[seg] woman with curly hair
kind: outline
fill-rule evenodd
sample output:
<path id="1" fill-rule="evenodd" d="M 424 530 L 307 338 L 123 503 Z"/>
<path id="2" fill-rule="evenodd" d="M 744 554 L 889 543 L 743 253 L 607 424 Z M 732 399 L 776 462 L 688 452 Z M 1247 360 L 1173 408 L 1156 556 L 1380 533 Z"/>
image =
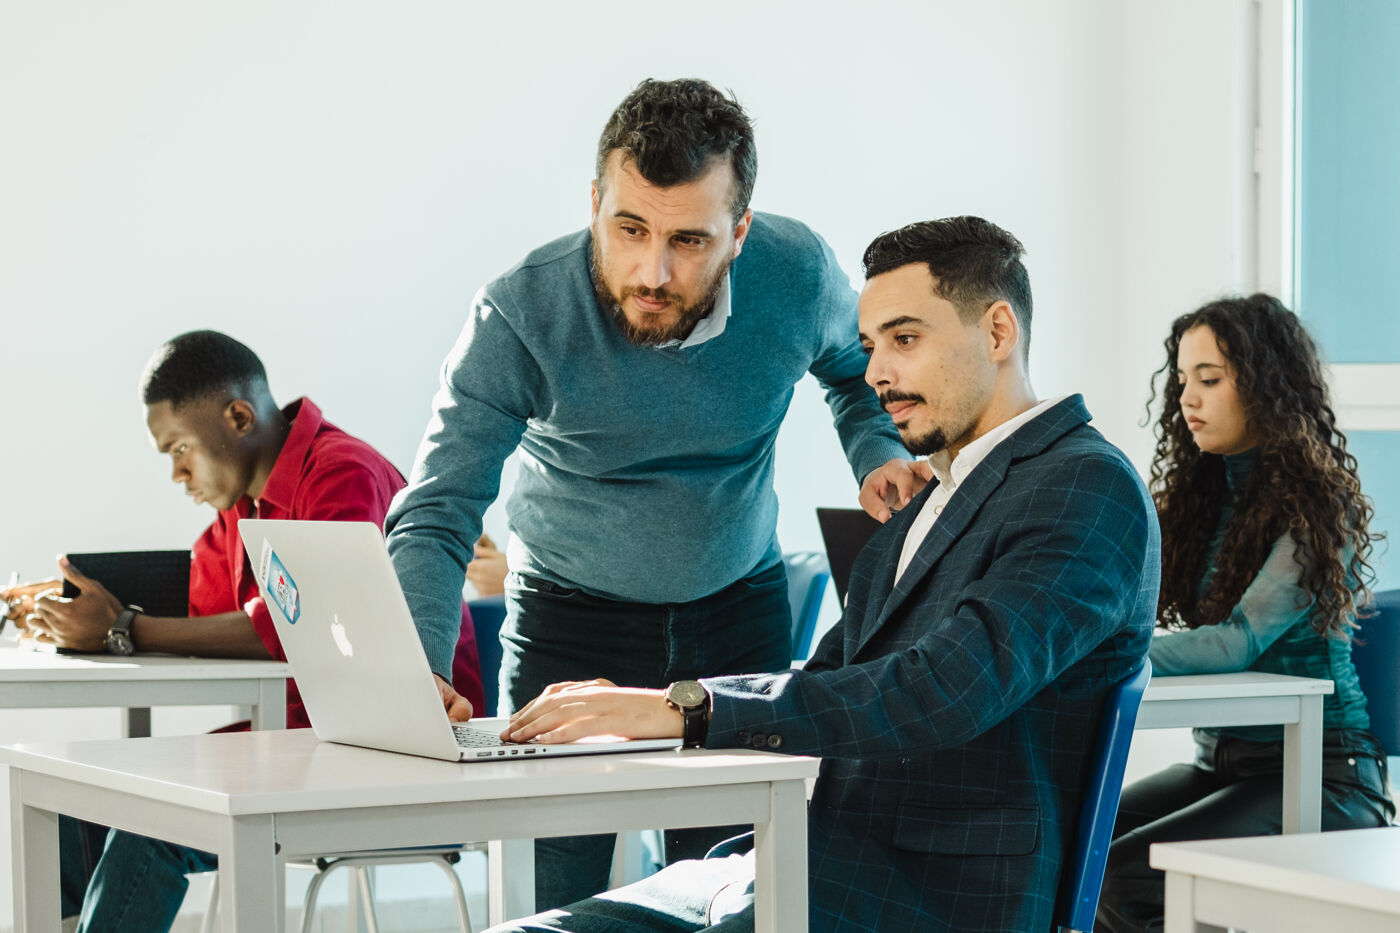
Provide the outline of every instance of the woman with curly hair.
<path id="1" fill-rule="evenodd" d="M 1336 426 L 1315 345 L 1297 318 L 1274 297 L 1258 295 L 1217 300 L 1177 319 L 1165 344 L 1168 360 L 1153 378 L 1165 374 L 1150 484 L 1161 522 L 1163 554 L 1158 623 L 1163 630 L 1149 648 L 1155 674 L 1169 675 L 1256 671 L 1331 679 L 1336 691 L 1324 699 L 1323 830 L 1385 826 L 1396 812 L 1389 794 L 1385 752 L 1370 730 L 1366 704 L 1351 658 L 1351 636 L 1360 607 L 1369 597 L 1372 508 L 1360 489 L 1355 461 Z M 1196 761 L 1173 766 L 1124 789 L 1096 926 L 1102 933 L 1162 929 L 1163 874 L 1148 867 L 1148 847 L 1154 842 L 1274 834 L 1282 829 L 1282 726 L 1195 729 Z"/>

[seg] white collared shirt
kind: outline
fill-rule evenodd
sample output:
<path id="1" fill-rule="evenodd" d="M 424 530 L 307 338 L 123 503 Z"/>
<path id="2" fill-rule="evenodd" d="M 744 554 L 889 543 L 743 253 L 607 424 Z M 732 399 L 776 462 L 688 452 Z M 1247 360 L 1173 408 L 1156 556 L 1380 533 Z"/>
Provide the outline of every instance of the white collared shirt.
<path id="1" fill-rule="evenodd" d="M 662 348 L 686 348 L 695 346 L 720 335 L 726 329 L 727 319 L 731 313 L 731 286 L 729 273 L 726 272 L 715 299 L 715 303 L 710 313 L 698 321 L 690 333 L 684 340 L 672 340 L 655 346 Z"/>
<path id="2" fill-rule="evenodd" d="M 966 445 L 950 462 L 947 448 L 927 457 L 939 485 L 930 494 L 908 530 L 900 556 L 895 577 L 897 583 L 935 522 L 962 482 L 996 446 L 1016 432 L 1020 427 L 1065 399 L 1067 395 L 1039 403 L 1030 409 L 998 425 Z"/>

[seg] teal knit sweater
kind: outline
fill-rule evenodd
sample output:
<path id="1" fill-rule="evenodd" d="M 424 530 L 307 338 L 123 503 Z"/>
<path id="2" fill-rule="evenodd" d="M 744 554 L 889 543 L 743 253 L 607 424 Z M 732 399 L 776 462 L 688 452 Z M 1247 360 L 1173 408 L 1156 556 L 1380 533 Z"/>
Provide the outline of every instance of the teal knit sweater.
<path id="1" fill-rule="evenodd" d="M 722 334 L 692 347 L 636 347 L 627 342 L 595 300 L 589 265 L 591 239 L 587 229 L 545 245 L 479 292 L 460 337 L 444 363 L 441 386 L 406 489 L 396 498 L 386 521 L 389 550 L 434 671 L 448 670 L 459 623 L 463 574 L 486 509 L 498 495 L 501 463 L 519 446 L 521 469 L 506 511 L 514 537 L 513 567 L 599 596 L 631 602 L 679 603 L 712 594 L 778 557 L 773 449 L 796 383 L 809 371 L 825 386 L 835 426 L 857 481 L 890 458 L 907 455 L 889 418 L 863 380 L 865 358 L 857 337 L 856 296 L 827 245 L 807 227 L 791 219 L 756 213 L 743 251 L 730 270 L 732 313 Z"/>

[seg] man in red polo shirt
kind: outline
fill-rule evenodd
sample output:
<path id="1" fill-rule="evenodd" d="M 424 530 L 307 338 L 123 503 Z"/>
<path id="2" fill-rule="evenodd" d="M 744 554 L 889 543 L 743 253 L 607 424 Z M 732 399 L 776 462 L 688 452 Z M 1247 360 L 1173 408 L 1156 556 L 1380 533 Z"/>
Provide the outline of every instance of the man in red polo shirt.
<path id="1" fill-rule="evenodd" d="M 60 558 L 60 572 L 82 592 L 77 597 L 38 596 L 26 621 L 33 637 L 75 649 L 129 654 L 134 650 L 198 656 L 286 660 L 236 528 L 242 517 L 382 523 L 393 495 L 406 484 L 400 473 L 371 446 L 326 422 L 317 406 L 305 397 L 281 409 L 273 402 L 262 363 L 248 347 L 219 332 L 197 331 L 177 336 L 155 351 L 141 380 L 148 427 L 157 450 L 172 457 L 172 476 L 196 502 L 214 505 L 219 514 L 193 547 L 189 589 L 190 617 L 158 618 L 122 605 L 105 589 Z M 100 837 L 70 824 L 63 834 L 62 901 L 66 919 L 83 910 L 79 930 L 168 930 L 184 897 L 187 873 L 213 868 L 212 855 L 122 832 L 110 832 L 89 884 L 86 879 Z M 484 701 L 471 618 L 463 605 L 461 630 L 452 670 L 434 672 L 451 718 L 466 719 Z M 294 682 L 287 682 L 287 722 L 290 728 L 310 725 Z"/>

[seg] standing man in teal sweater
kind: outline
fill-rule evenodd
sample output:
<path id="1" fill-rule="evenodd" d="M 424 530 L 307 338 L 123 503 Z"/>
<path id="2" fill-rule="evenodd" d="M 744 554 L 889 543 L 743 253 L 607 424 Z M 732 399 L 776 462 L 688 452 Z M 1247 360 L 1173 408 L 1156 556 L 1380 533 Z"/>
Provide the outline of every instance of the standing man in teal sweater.
<path id="1" fill-rule="evenodd" d="M 865 356 L 858 339 L 857 297 L 826 243 L 803 223 L 749 209 L 757 162 L 751 123 L 739 104 L 702 80 L 644 81 L 618 106 L 599 140 L 590 227 L 544 245 L 478 293 L 461 336 L 445 361 L 439 393 L 407 486 L 386 519 L 389 549 L 434 671 L 447 675 L 459 619 L 461 582 L 506 458 L 519 448 L 521 470 L 507 509 L 511 533 L 501 696 L 517 710 L 551 683 L 602 676 L 619 683 L 656 687 L 706 676 L 787 669 L 791 655 L 786 582 L 776 535 L 775 442 L 797 382 L 809 371 L 822 384 L 865 508 L 883 521 L 928 481 L 927 463 L 911 463 L 891 421 L 864 380 Z M 538 909 L 555 907 L 598 892 L 607 885 L 613 836 L 542 840 L 536 846 Z M 698 855 L 726 829 L 668 834 L 667 859 Z"/>

